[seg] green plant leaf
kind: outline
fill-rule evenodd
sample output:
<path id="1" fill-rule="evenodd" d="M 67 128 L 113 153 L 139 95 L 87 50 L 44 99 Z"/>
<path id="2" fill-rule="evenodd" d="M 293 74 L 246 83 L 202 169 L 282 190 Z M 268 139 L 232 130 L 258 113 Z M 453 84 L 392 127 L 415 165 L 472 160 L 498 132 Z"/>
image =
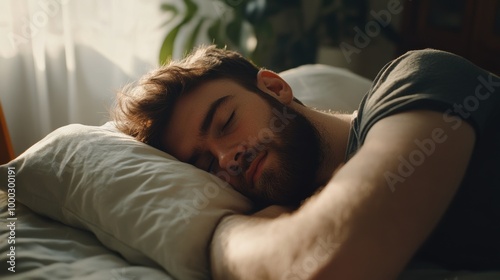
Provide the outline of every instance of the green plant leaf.
<path id="1" fill-rule="evenodd" d="M 191 0 L 184 0 L 186 7 L 186 14 L 182 21 L 177 25 L 168 33 L 163 42 L 160 51 L 159 63 L 162 65 L 171 59 L 173 55 L 174 48 L 174 44 L 177 36 L 181 28 L 192 19 L 198 10 L 198 6 Z"/>
<path id="2" fill-rule="evenodd" d="M 178 14 L 179 11 L 178 10 L 176 6 L 171 4 L 162 4 L 161 6 L 161 10 L 169 12 L 173 12 L 174 14 Z"/>
<path id="3" fill-rule="evenodd" d="M 186 5 L 187 11 L 186 17 L 184 18 L 183 23 L 184 24 L 190 21 L 195 15 L 198 10 L 198 6 L 191 0 L 184 0 Z"/>
<path id="4" fill-rule="evenodd" d="M 173 46 L 178 33 L 182 25 L 180 24 L 179 24 L 170 31 L 165 38 L 162 44 L 160 51 L 159 64 L 162 65 L 164 64 L 172 58 L 173 54 Z"/>

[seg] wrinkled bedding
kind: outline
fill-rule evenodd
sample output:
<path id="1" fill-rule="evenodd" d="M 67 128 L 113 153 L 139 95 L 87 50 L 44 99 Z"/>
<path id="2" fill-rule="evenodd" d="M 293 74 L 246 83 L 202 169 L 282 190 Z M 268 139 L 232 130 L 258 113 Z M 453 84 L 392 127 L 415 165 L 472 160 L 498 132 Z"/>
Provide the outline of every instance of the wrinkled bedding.
<path id="1" fill-rule="evenodd" d="M 15 205 L 15 220 L 8 220 L 7 197 L 5 192 L 0 192 L 0 217 L 2 225 L 0 232 L 0 260 L 1 264 L 0 278 L 7 279 L 78 279 L 173 279 L 161 269 L 157 268 L 131 265 L 119 255 L 111 251 L 102 245 L 92 233 L 77 229 L 38 215 L 19 203 Z M 16 224 L 13 230 L 15 238 L 15 244 L 8 244 L 8 239 L 11 235 L 11 231 L 8 226 L 12 221 Z M 10 246 L 15 246 L 15 263 L 7 263 L 12 258 L 6 254 L 11 254 Z M 14 272 L 8 269 L 13 267 Z"/>

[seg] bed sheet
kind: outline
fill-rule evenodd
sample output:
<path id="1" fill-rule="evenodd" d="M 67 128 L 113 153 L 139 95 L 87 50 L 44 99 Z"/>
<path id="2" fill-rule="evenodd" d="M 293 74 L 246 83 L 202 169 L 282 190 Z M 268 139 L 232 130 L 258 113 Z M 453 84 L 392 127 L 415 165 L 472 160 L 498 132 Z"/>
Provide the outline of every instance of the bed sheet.
<path id="1" fill-rule="evenodd" d="M 5 280 L 46 279 L 110 279 L 114 280 L 151 279 L 164 279 L 169 280 L 173 279 L 161 269 L 149 267 L 132 265 L 126 261 L 119 255 L 104 247 L 91 233 L 68 226 L 36 214 L 18 202 L 15 203 L 15 220 L 8 220 L 7 197 L 5 192 L 0 191 L 0 217 L 2 224 L 0 231 L 0 278 Z M 14 252 L 15 263 L 8 263 Z M 14 250 L 10 250 L 11 246 L 15 246 Z M 11 242 L 15 239 L 15 244 Z"/>

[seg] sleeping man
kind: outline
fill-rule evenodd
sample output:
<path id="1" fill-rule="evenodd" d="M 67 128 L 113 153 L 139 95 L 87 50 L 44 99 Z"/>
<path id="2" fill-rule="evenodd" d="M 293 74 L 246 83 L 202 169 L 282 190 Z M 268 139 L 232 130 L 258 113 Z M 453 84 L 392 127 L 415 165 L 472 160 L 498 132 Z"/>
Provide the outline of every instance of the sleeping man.
<path id="1" fill-rule="evenodd" d="M 500 268 L 500 78 L 455 55 L 435 50 L 412 51 L 389 63 L 381 70 L 356 111 L 350 114 L 320 112 L 304 105 L 294 97 L 291 87 L 276 73 L 257 67 L 237 53 L 209 46 L 199 48 L 183 60 L 174 61 L 144 76 L 139 82 L 124 89 L 118 96 L 114 116 L 121 130 L 184 161 L 214 174 L 254 201 L 262 210 L 252 215 L 233 215 L 225 217 L 218 225 L 210 250 L 214 279 L 395 279 L 411 259 L 436 263 L 447 269 L 487 270 Z"/>

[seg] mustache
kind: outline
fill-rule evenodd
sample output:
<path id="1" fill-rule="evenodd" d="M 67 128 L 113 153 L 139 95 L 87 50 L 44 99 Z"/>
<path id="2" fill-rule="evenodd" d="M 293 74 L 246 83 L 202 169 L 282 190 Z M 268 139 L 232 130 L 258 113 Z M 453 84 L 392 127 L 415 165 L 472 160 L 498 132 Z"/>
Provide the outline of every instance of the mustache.
<path id="1" fill-rule="evenodd" d="M 253 148 L 251 149 L 249 149 L 242 154 L 242 159 L 240 165 L 241 168 L 243 172 L 246 172 L 250 166 L 260 153 L 265 152 L 266 148 L 258 150 Z"/>
<path id="2" fill-rule="evenodd" d="M 253 147 L 249 148 L 242 152 L 239 159 L 231 162 L 224 169 L 228 172 L 230 176 L 244 176 L 244 175 L 258 155 L 264 152 L 270 148 L 259 143 L 259 147 Z"/>

